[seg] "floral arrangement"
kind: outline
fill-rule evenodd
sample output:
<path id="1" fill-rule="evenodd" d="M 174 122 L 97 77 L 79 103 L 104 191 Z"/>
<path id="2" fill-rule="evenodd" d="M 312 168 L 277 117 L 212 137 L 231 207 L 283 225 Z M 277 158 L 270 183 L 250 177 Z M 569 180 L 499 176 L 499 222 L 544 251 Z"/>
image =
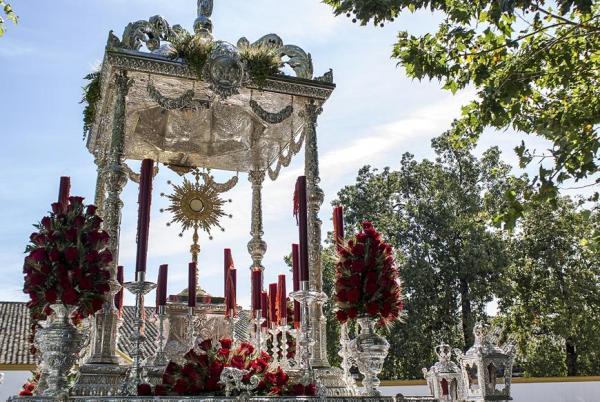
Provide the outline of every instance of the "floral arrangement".
<path id="1" fill-rule="evenodd" d="M 40 376 L 40 371 L 34 371 L 36 372 L 32 372 L 32 377 L 28 379 L 26 383 L 22 386 L 22 390 L 19 392 L 19 396 L 33 396 L 33 394 L 39 382 Z"/>
<path id="2" fill-rule="evenodd" d="M 58 303 L 79 306 L 72 317 L 75 323 L 93 314 L 102 308 L 106 294 L 110 289 L 109 283 L 110 273 L 108 266 L 112 260 L 112 254 L 106 247 L 110 237 L 107 232 L 100 230 L 102 219 L 96 215 L 96 207 L 92 205 L 84 206 L 82 197 L 70 197 L 65 204 L 57 203 L 52 204 L 52 211 L 49 216 L 44 217 L 35 227 L 39 230 L 30 236 L 30 243 L 26 248 L 24 267 L 25 280 L 24 291 L 31 298 L 28 304 L 33 320 L 43 320 L 53 313 L 50 305 Z"/>
<path id="3" fill-rule="evenodd" d="M 138 396 L 193 396 L 205 394 L 223 394 L 223 385 L 219 383 L 221 374 L 224 368 L 229 367 L 247 371 L 243 378 L 244 384 L 250 384 L 251 378 L 255 375 L 259 380 L 257 389 L 253 392 L 257 395 L 316 395 L 316 387 L 312 384 L 306 386 L 302 384 L 290 384 L 288 375 L 279 367 L 275 369 L 270 368 L 271 356 L 264 352 L 259 354 L 252 344 L 244 342 L 235 347 L 232 340 L 226 338 L 213 345 L 212 340 L 205 340 L 195 349 L 190 350 L 184 357 L 186 362 L 183 366 L 173 362 L 169 363 L 163 375 L 162 383 L 153 387 L 148 384 L 139 384 L 138 389 Z"/>
<path id="4" fill-rule="evenodd" d="M 367 316 L 378 321 L 378 325 L 383 326 L 398 319 L 403 307 L 398 271 L 394 261 L 392 246 L 382 240 L 381 236 L 373 226 L 371 222 L 365 221 L 362 225 L 362 230 L 338 249 L 339 258 L 336 269 L 336 297 L 338 308 L 337 319 L 342 323 L 360 316 Z"/>

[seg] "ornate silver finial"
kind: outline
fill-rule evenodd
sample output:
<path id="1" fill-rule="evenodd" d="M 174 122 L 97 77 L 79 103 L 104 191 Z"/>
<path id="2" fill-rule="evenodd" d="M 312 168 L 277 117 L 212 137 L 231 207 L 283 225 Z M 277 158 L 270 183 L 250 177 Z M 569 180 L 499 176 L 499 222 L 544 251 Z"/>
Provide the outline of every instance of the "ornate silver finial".
<path id="1" fill-rule="evenodd" d="M 198 0 L 198 16 L 194 24 L 194 30 L 196 34 L 210 36 L 212 33 L 213 26 L 210 18 L 213 12 L 213 6 L 214 0 Z"/>

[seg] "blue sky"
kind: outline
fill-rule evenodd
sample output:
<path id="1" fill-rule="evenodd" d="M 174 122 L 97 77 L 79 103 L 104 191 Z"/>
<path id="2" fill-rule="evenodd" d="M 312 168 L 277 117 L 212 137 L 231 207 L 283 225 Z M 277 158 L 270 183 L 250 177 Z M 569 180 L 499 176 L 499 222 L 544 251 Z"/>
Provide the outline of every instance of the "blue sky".
<path id="1" fill-rule="evenodd" d="M 82 141 L 81 89 L 84 76 L 101 61 L 109 29 L 120 35 L 127 23 L 160 14 L 172 24 L 181 24 L 190 30 L 195 17 L 195 0 L 85 0 L 23 1 L 15 0 L 11 3 L 21 18 L 18 26 L 8 26 L 8 32 L 0 41 L 0 108 L 2 115 L 0 126 L 0 223 L 0 300 L 26 300 L 21 292 L 23 251 L 34 223 L 41 218 L 55 199 L 60 175 L 72 176 L 72 193 L 93 200 L 96 175 L 94 164 Z M 323 189 L 327 195 L 322 214 L 325 232 L 331 229 L 329 204 L 340 188 L 353 182 L 358 169 L 364 165 L 397 167 L 402 153 L 411 152 L 419 158 L 433 157 L 429 140 L 442 133 L 472 94 L 469 90 L 454 96 L 441 90 L 438 82 L 419 82 L 408 79 L 390 56 L 396 32 L 403 27 L 419 33 L 435 29 L 437 17 L 426 13 L 402 17 L 384 28 L 360 27 L 344 17 L 333 18 L 330 8 L 316 0 L 216 0 L 213 22 L 215 38 L 235 43 L 242 35 L 252 41 L 268 33 L 278 33 L 286 43 L 295 44 L 312 53 L 317 76 L 333 68 L 338 87 L 326 106 L 319 122 L 319 140 Z M 238 269 L 239 303 L 249 305 L 249 259 L 246 249 L 250 228 L 250 187 L 244 174 L 240 184 L 227 195 L 235 202 L 227 207 L 235 219 L 224 221 L 226 233 L 216 233 L 213 242 L 203 236 L 200 263 L 200 283 L 208 292 L 219 296 L 222 289 L 222 249 L 230 246 Z M 292 215 L 292 192 L 295 178 L 302 173 L 303 160 L 300 153 L 276 183 L 267 180 L 264 191 L 265 238 L 269 248 L 264 260 L 266 284 L 286 269 L 282 259 L 296 238 L 297 232 Z M 168 217 L 158 211 L 167 204 L 158 194 L 168 190 L 166 180 L 181 181 L 166 169 L 162 169 L 155 182 L 148 271 L 150 278 L 155 278 L 159 264 L 170 264 L 169 293 L 174 294 L 185 288 L 190 236 L 179 239 L 177 227 L 166 228 Z M 137 187 L 130 182 L 125 189 L 120 264 L 126 266 L 126 280 L 132 280 L 135 264 L 135 226 L 137 218 Z M 520 142 L 522 136 L 503 133 L 490 133 L 481 140 L 480 151 L 494 144 L 501 145 L 508 163 L 516 163 L 512 148 Z M 543 141 L 533 138 L 538 147 L 544 146 Z"/>

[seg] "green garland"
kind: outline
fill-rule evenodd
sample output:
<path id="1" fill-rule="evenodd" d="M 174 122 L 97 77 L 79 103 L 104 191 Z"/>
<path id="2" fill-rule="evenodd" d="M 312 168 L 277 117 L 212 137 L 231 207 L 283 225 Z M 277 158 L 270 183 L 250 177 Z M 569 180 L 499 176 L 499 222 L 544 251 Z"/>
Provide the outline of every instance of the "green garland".
<path id="1" fill-rule="evenodd" d="M 83 112 L 83 139 L 85 140 L 88 134 L 90 133 L 96 118 L 98 105 L 101 97 L 101 73 L 99 71 L 88 74 L 84 79 L 90 82 L 83 88 L 83 97 L 80 103 L 86 105 Z"/>

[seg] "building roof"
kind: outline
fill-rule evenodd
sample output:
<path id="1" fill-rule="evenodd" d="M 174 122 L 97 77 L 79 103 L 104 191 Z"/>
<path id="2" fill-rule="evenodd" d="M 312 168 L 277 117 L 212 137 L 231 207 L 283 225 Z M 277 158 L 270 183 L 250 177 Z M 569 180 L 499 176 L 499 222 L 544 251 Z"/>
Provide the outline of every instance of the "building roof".
<path id="1" fill-rule="evenodd" d="M 36 364 L 36 358 L 29 352 L 30 346 L 28 340 L 29 335 L 30 319 L 29 312 L 25 303 L 19 302 L 0 302 L 0 365 L 11 366 L 26 366 Z M 135 307 L 125 305 L 123 313 L 123 323 L 120 330 L 120 334 L 118 342 L 118 350 L 130 356 L 133 349 L 134 321 Z M 152 353 L 155 348 L 152 341 L 156 338 L 158 332 L 156 323 L 149 319 L 146 324 L 146 331 L 147 339 L 142 345 L 142 352 L 144 358 Z M 153 312 L 154 308 L 147 308 L 147 317 L 150 317 Z"/>

